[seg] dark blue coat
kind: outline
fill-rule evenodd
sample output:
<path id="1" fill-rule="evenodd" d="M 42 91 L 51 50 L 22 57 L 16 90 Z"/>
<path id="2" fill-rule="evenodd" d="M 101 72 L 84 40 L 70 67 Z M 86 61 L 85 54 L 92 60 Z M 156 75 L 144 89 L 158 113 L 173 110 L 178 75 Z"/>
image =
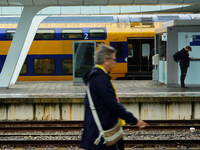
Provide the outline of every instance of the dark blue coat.
<path id="1" fill-rule="evenodd" d="M 86 73 L 83 79 L 86 85 L 89 81 L 90 87 L 90 92 L 96 109 L 102 126 L 104 130 L 110 129 L 118 121 L 118 117 L 123 119 L 128 123 L 136 124 L 137 123 L 137 119 L 130 112 L 126 111 L 124 107 L 119 103 L 117 102 L 115 93 L 111 83 L 109 75 L 105 74 L 103 70 L 97 68 L 93 68 L 90 72 Z M 84 127 L 82 138 L 80 145 L 80 147 L 85 149 L 88 150 L 117 150 L 116 145 L 116 144 L 109 147 L 108 147 L 103 144 L 103 138 L 99 144 L 100 145 L 95 145 L 94 142 L 99 135 L 99 132 L 90 109 L 87 95 L 87 93 L 84 101 L 85 105 Z"/>
<path id="2" fill-rule="evenodd" d="M 190 63 L 190 60 L 188 52 L 183 48 L 180 52 L 181 59 L 180 64 L 180 66 L 187 67 L 189 67 Z"/>

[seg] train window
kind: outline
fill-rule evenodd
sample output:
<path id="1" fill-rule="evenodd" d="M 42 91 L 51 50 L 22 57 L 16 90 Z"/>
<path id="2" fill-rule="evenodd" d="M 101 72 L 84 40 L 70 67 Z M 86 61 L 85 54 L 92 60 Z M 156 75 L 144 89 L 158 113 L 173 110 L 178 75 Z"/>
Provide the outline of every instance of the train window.
<path id="1" fill-rule="evenodd" d="M 54 39 L 55 37 L 55 31 L 52 29 L 41 29 L 37 30 L 34 40 L 35 39 L 46 39 L 44 40 L 50 39 Z"/>
<path id="2" fill-rule="evenodd" d="M 148 57 L 150 53 L 150 44 L 146 43 L 147 44 L 142 44 L 142 56 L 144 57 Z"/>
<path id="3" fill-rule="evenodd" d="M 104 37 L 105 36 L 105 32 L 104 29 L 90 29 L 89 34 L 89 36 L 93 38 L 97 38 Z"/>
<path id="4" fill-rule="evenodd" d="M 162 37 L 160 37 L 159 46 L 159 60 L 166 61 L 167 61 L 167 41 L 162 41 Z"/>
<path id="5" fill-rule="evenodd" d="M 34 74 L 40 75 L 53 74 L 55 73 L 55 59 L 34 59 Z"/>
<path id="6" fill-rule="evenodd" d="M 72 74 L 73 72 L 73 65 L 72 58 L 65 58 L 63 59 L 62 60 L 62 74 Z"/>
<path id="7" fill-rule="evenodd" d="M 82 39 L 83 37 L 83 33 L 82 29 L 63 29 L 61 35 L 62 38 L 65 39 Z"/>
<path id="8" fill-rule="evenodd" d="M 25 60 L 21 70 L 20 75 L 23 75 L 27 74 L 27 60 Z"/>
<path id="9" fill-rule="evenodd" d="M 14 29 L 8 29 L 10 30 L 6 30 L 5 37 L 6 39 L 11 40 L 13 39 L 14 35 L 16 30 Z"/>
<path id="10" fill-rule="evenodd" d="M 128 57 L 132 58 L 133 56 L 133 44 L 128 44 Z"/>
<path id="11" fill-rule="evenodd" d="M 117 51 L 116 57 L 118 58 L 122 58 L 124 55 L 124 50 L 123 46 L 124 48 L 123 43 L 116 43 L 115 42 L 114 47 Z"/>

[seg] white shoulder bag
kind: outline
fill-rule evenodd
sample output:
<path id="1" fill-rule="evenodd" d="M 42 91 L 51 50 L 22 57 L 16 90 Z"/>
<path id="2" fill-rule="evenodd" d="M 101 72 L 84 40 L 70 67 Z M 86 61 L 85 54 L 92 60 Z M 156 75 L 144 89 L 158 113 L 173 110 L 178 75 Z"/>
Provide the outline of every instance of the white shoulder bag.
<path id="1" fill-rule="evenodd" d="M 123 137 L 123 130 L 120 124 L 120 122 L 118 119 L 118 123 L 112 128 L 108 130 L 103 130 L 102 126 L 101 124 L 97 113 L 91 96 L 89 88 L 89 84 L 88 83 L 87 89 L 87 93 L 89 101 L 91 111 L 94 119 L 99 131 L 99 135 L 97 139 L 95 140 L 94 144 L 98 145 L 101 140 L 101 138 L 102 136 L 104 140 L 104 144 L 107 146 L 110 146 L 114 144 Z"/>

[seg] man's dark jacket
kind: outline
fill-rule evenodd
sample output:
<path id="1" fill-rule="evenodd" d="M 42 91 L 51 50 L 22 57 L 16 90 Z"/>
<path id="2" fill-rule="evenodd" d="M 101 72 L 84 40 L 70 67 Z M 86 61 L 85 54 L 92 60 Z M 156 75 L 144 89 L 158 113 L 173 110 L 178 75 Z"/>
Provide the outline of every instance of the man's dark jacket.
<path id="1" fill-rule="evenodd" d="M 190 64 L 190 60 L 188 52 L 183 48 L 180 52 L 181 59 L 180 66 L 183 67 L 189 67 Z"/>
<path id="2" fill-rule="evenodd" d="M 90 72 L 86 73 L 83 79 L 86 86 L 89 82 L 90 91 L 93 101 L 103 129 L 106 130 L 112 128 L 114 124 L 116 124 L 118 120 L 118 118 L 122 118 L 123 119 L 128 123 L 136 124 L 137 123 L 137 119 L 130 112 L 126 111 L 124 107 L 119 103 L 117 102 L 115 93 L 111 83 L 109 75 L 105 74 L 103 70 L 97 68 L 93 68 Z M 116 144 L 113 145 L 108 147 L 103 144 L 103 138 L 99 144 L 100 145 L 95 145 L 94 142 L 99 135 L 99 132 L 90 109 L 87 94 L 84 100 L 85 106 L 84 127 L 81 143 L 80 141 L 80 147 L 85 149 L 88 150 L 117 150 Z"/>

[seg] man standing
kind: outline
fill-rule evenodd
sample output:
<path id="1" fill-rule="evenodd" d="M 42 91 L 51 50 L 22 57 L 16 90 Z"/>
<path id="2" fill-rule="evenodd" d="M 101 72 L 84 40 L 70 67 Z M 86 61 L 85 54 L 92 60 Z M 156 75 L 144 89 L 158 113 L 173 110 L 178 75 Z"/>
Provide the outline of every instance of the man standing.
<path id="1" fill-rule="evenodd" d="M 193 51 L 192 50 L 190 46 L 187 46 L 181 50 L 180 53 L 181 59 L 180 63 L 181 75 L 180 79 L 181 83 L 181 88 L 189 88 L 187 87 L 186 87 L 184 81 L 186 76 L 187 70 L 190 64 L 190 59 L 193 59 L 189 57 L 189 51 Z"/>

